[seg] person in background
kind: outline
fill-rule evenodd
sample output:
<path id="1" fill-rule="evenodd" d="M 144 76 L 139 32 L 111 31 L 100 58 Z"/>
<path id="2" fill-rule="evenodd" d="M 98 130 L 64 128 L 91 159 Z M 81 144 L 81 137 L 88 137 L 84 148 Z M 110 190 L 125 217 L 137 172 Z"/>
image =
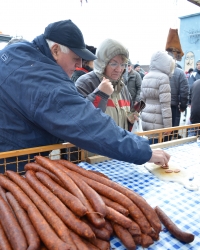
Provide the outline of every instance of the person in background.
<path id="1" fill-rule="evenodd" d="M 194 70 L 191 74 L 189 78 L 189 86 L 191 90 L 193 84 L 196 80 L 200 79 L 200 60 L 197 60 L 196 65 L 196 69 L 194 69 Z"/>
<path id="2" fill-rule="evenodd" d="M 82 62 L 82 67 L 79 68 L 77 67 L 72 76 L 71 79 L 73 82 L 77 82 L 75 81 L 82 75 L 92 71 L 93 69 L 93 59 L 92 61 L 88 61 L 83 59 Z M 96 48 L 95 47 L 86 45 L 86 48 L 90 51 L 95 55 L 96 51 Z"/>
<path id="3" fill-rule="evenodd" d="M 128 61 L 128 76 L 127 83 L 127 87 L 131 95 L 132 99 L 132 101 L 133 105 L 140 101 L 140 97 L 141 87 L 142 81 L 139 73 L 134 70 L 130 58 Z"/>
<path id="4" fill-rule="evenodd" d="M 180 67 L 176 65 L 173 75 L 170 77 L 171 97 L 171 101 L 172 121 L 172 127 L 179 126 L 180 122 L 181 114 L 181 112 L 185 112 L 187 108 L 189 96 L 189 87 L 187 78 L 184 72 Z M 175 136 L 179 137 L 181 136 L 177 135 L 178 131 L 174 133 L 176 134 Z"/>
<path id="5" fill-rule="evenodd" d="M 134 70 L 138 72 L 140 74 L 141 78 L 142 79 L 144 79 L 142 78 L 146 75 L 141 72 L 141 68 L 139 64 L 135 64 L 134 66 Z"/>
<path id="6" fill-rule="evenodd" d="M 200 79 L 196 81 L 195 81 L 192 86 L 191 91 L 191 113 L 190 120 L 192 124 L 199 123 L 200 123 L 200 99 L 199 101 L 200 95 Z M 194 134 L 192 135 L 200 135 L 200 130 L 199 130 L 195 128 L 193 130 Z"/>
<path id="7" fill-rule="evenodd" d="M 141 116 L 142 118 L 142 126 L 144 131 L 172 127 L 172 123 L 171 100 L 171 91 L 170 87 L 169 76 L 173 73 L 175 66 L 175 62 L 173 58 L 166 53 L 168 52 L 157 51 L 152 55 L 149 68 L 149 72 L 145 76 L 142 81 L 141 94 L 141 99 L 147 104 L 143 111 Z M 158 139 L 153 139 L 157 136 L 155 133 L 149 141 L 151 145 L 153 142 L 154 144 L 158 142 Z M 171 132 L 165 132 L 166 139 Z"/>
<path id="8" fill-rule="evenodd" d="M 86 150 L 115 159 L 137 164 L 142 164 L 148 161 L 163 165 L 167 164 L 171 156 L 162 150 L 151 150 L 147 140 L 131 133 L 117 126 L 113 119 L 95 107 L 91 102 L 78 93 L 74 83 L 70 79 L 76 67 L 81 67 L 82 59 L 90 61 L 96 59 L 93 53 L 86 49 L 82 33 L 78 27 L 70 20 L 64 20 L 49 24 L 45 29 L 44 33 L 38 36 L 31 42 L 17 42 L 3 48 L 0 52 L 0 111 L 1 115 L 0 124 L 0 152 L 43 146 L 57 143 L 61 140 L 70 142 L 79 147 Z M 120 61 L 111 62 L 110 68 L 113 69 L 113 67 L 124 68 L 124 62 Z M 108 79 L 106 84 L 111 85 Z"/>
<path id="9" fill-rule="evenodd" d="M 96 108 L 101 108 L 101 110 L 107 114 L 112 117 L 116 124 L 122 128 L 130 131 L 134 122 L 137 118 L 133 112 L 132 100 L 129 92 L 123 81 L 123 75 L 126 70 L 129 54 L 127 49 L 120 43 L 112 39 L 105 39 L 97 49 L 96 54 L 97 58 L 94 62 L 94 69 L 93 71 L 82 76 L 76 81 L 75 85 L 80 93 L 92 102 Z"/>

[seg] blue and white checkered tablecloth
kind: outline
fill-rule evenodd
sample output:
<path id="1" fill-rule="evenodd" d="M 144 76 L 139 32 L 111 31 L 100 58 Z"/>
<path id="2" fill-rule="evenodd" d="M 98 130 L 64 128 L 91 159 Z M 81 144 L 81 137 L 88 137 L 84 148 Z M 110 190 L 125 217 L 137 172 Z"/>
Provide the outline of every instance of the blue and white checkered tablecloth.
<path id="1" fill-rule="evenodd" d="M 173 250 L 177 249 L 186 250 L 200 250 L 200 148 L 198 148 L 196 141 L 163 149 L 171 155 L 171 161 L 184 168 L 189 170 L 194 176 L 194 180 L 199 186 L 199 191 L 189 191 L 181 184 L 173 182 L 168 182 L 160 180 L 149 172 L 145 167 L 115 160 L 106 161 L 101 163 L 97 163 L 92 165 L 84 162 L 80 163 L 79 166 L 91 170 L 99 171 L 105 174 L 114 181 L 133 190 L 145 198 L 148 203 L 153 207 L 158 206 L 164 211 L 165 211 L 175 224 L 183 230 L 191 233 L 195 235 L 195 240 L 189 244 L 185 244 L 175 239 L 163 226 L 163 230 L 160 234 L 160 239 L 148 248 L 148 250 Z M 124 250 L 126 249 L 118 238 L 112 236 L 111 243 L 111 249 L 120 250 Z M 136 250 L 143 250 L 142 246 L 138 246 Z"/>

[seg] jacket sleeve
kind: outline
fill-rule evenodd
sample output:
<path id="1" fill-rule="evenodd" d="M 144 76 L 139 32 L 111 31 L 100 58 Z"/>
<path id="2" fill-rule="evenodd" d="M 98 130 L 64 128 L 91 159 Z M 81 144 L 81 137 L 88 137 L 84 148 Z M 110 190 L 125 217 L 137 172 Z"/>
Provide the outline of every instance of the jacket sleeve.
<path id="1" fill-rule="evenodd" d="M 140 96 L 141 88 L 142 80 L 139 74 L 136 74 L 136 101 L 139 102 L 140 100 Z"/>
<path id="2" fill-rule="evenodd" d="M 73 82 L 76 82 L 79 77 L 85 74 L 85 72 L 80 70 L 76 70 L 76 72 L 75 70 L 72 76 L 71 79 Z"/>
<path id="3" fill-rule="evenodd" d="M 82 77 L 81 77 L 76 81 L 75 85 L 79 93 L 83 95 L 86 98 L 91 101 L 96 108 L 100 108 L 104 113 L 106 111 L 107 103 L 109 96 L 103 92 L 98 89 L 98 86 L 94 86 L 94 85 L 91 78 L 89 78 L 87 79 L 87 74 Z"/>
<path id="4" fill-rule="evenodd" d="M 50 133 L 59 138 L 72 143 L 79 147 L 92 152 L 112 158 L 137 164 L 142 164 L 150 160 L 152 153 L 148 140 L 133 134 L 117 126 L 113 119 L 104 113 L 99 109 L 95 108 L 93 104 L 81 95 L 77 93 L 75 86 L 72 82 L 68 81 L 66 87 L 66 82 L 62 82 L 59 86 L 53 85 L 56 87 L 49 89 L 45 89 L 40 95 L 33 107 L 34 122 Z"/>
<path id="5" fill-rule="evenodd" d="M 188 81 L 183 71 L 180 76 L 180 86 L 179 84 L 180 88 L 179 92 L 180 94 L 180 109 L 181 111 L 185 111 L 186 107 L 187 108 L 189 97 L 189 86 Z"/>
<path id="6" fill-rule="evenodd" d="M 161 107 L 161 112 L 163 120 L 164 128 L 168 127 L 172 127 L 172 121 L 171 104 L 171 93 L 169 80 L 167 76 L 166 75 L 166 79 L 165 77 L 161 80 L 159 88 L 159 96 Z"/>

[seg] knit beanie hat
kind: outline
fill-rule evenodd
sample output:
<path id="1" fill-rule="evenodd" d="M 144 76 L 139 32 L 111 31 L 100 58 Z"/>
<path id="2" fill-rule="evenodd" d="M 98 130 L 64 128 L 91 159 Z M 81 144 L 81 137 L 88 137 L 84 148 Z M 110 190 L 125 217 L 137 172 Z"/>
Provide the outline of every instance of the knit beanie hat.
<path id="1" fill-rule="evenodd" d="M 138 67 L 139 66 L 141 66 L 139 64 L 135 64 L 134 67 L 134 69 Z"/>

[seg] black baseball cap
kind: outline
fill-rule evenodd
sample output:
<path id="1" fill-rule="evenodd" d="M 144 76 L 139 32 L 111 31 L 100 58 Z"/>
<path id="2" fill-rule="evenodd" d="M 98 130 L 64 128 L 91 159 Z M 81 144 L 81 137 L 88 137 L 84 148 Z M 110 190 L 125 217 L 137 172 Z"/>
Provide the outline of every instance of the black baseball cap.
<path id="1" fill-rule="evenodd" d="M 65 46 L 67 47 L 80 57 L 85 60 L 91 61 L 97 59 L 97 57 L 91 52 L 87 49 L 84 40 L 81 30 L 70 20 L 65 20 L 56 22 L 50 24 L 45 28 L 44 35 L 45 38 Z"/>

